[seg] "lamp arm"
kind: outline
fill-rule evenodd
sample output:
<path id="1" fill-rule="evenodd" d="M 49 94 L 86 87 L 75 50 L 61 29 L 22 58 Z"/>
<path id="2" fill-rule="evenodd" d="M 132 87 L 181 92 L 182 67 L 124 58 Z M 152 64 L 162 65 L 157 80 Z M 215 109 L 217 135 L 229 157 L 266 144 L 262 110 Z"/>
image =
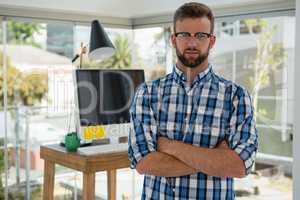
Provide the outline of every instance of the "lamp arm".
<path id="1" fill-rule="evenodd" d="M 79 54 L 76 54 L 74 58 L 72 59 L 72 63 L 73 63 L 79 58 Z"/>
<path id="2" fill-rule="evenodd" d="M 79 57 L 80 59 L 79 69 L 80 67 L 81 69 L 82 63 L 83 54 L 87 53 L 86 52 L 87 46 L 83 46 L 83 43 L 81 43 L 80 51 L 78 55 L 77 53 L 73 59 L 72 58 L 72 63 L 74 63 Z"/>

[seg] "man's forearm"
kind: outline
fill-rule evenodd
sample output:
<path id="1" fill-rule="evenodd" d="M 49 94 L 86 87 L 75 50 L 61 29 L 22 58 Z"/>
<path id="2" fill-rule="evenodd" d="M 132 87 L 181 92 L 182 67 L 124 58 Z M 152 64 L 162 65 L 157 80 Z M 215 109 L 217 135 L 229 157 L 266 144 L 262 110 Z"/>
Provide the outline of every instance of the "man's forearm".
<path id="1" fill-rule="evenodd" d="M 214 149 L 198 147 L 188 144 L 183 143 L 181 142 L 175 141 L 171 143 L 172 146 L 168 148 L 167 152 L 163 152 L 175 157 L 191 167 L 197 170 L 212 176 L 225 177 L 236 177 L 240 178 L 245 176 L 245 167 L 243 162 L 235 152 L 231 149 L 215 148 Z"/>
<path id="2" fill-rule="evenodd" d="M 141 174 L 146 174 L 164 177 L 173 177 L 187 175 L 191 174 L 196 173 L 196 170 L 170 155 L 164 153 L 158 152 L 152 152 L 140 160 L 140 161 L 137 165 L 136 170 Z"/>

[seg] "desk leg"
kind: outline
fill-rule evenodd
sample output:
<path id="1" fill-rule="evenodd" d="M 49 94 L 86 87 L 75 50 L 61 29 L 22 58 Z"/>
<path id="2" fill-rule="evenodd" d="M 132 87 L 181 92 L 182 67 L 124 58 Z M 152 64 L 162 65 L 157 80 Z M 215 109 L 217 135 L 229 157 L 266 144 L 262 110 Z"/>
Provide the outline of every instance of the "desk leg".
<path id="1" fill-rule="evenodd" d="M 95 198 L 95 173 L 85 173 L 84 171 L 83 176 L 83 200 L 94 200 Z"/>
<path id="2" fill-rule="evenodd" d="M 47 160 L 45 160 L 44 165 L 44 175 L 43 192 L 43 200 L 53 200 L 54 198 L 54 185 L 55 167 L 55 163 L 51 161 Z"/>
<path id="3" fill-rule="evenodd" d="M 116 179 L 117 173 L 115 169 L 113 170 L 108 170 L 107 173 L 107 179 L 108 199 L 111 200 L 116 200 Z"/>

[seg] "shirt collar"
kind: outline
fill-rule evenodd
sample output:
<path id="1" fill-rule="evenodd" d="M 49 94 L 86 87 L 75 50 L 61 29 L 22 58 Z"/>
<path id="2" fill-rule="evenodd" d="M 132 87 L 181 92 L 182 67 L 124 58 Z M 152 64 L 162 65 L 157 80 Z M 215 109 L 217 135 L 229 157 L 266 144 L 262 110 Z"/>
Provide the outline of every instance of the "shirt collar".
<path id="1" fill-rule="evenodd" d="M 194 79 L 192 85 L 194 85 L 196 83 L 205 82 L 209 80 L 211 76 L 212 70 L 212 66 L 209 62 L 207 69 L 202 72 L 199 73 Z M 187 80 L 185 74 L 175 65 L 174 64 L 173 72 L 173 76 L 177 82 L 178 81 L 179 83 L 183 83 L 187 82 Z"/>

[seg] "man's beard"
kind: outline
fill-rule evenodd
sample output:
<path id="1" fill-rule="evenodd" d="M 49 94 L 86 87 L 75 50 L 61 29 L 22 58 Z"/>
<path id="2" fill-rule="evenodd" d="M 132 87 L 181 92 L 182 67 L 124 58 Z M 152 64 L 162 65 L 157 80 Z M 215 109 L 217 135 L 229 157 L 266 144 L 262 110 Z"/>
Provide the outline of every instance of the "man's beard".
<path id="1" fill-rule="evenodd" d="M 191 68 L 195 68 L 197 66 L 201 64 L 208 58 L 209 52 L 209 46 L 206 52 L 202 54 L 200 51 L 194 48 L 193 49 L 189 48 L 184 50 L 185 51 L 197 51 L 199 55 L 198 56 L 195 60 L 188 59 L 184 56 L 184 52 L 183 51 L 182 55 L 176 46 L 176 53 L 178 58 L 181 62 L 181 63 L 187 67 Z"/>

